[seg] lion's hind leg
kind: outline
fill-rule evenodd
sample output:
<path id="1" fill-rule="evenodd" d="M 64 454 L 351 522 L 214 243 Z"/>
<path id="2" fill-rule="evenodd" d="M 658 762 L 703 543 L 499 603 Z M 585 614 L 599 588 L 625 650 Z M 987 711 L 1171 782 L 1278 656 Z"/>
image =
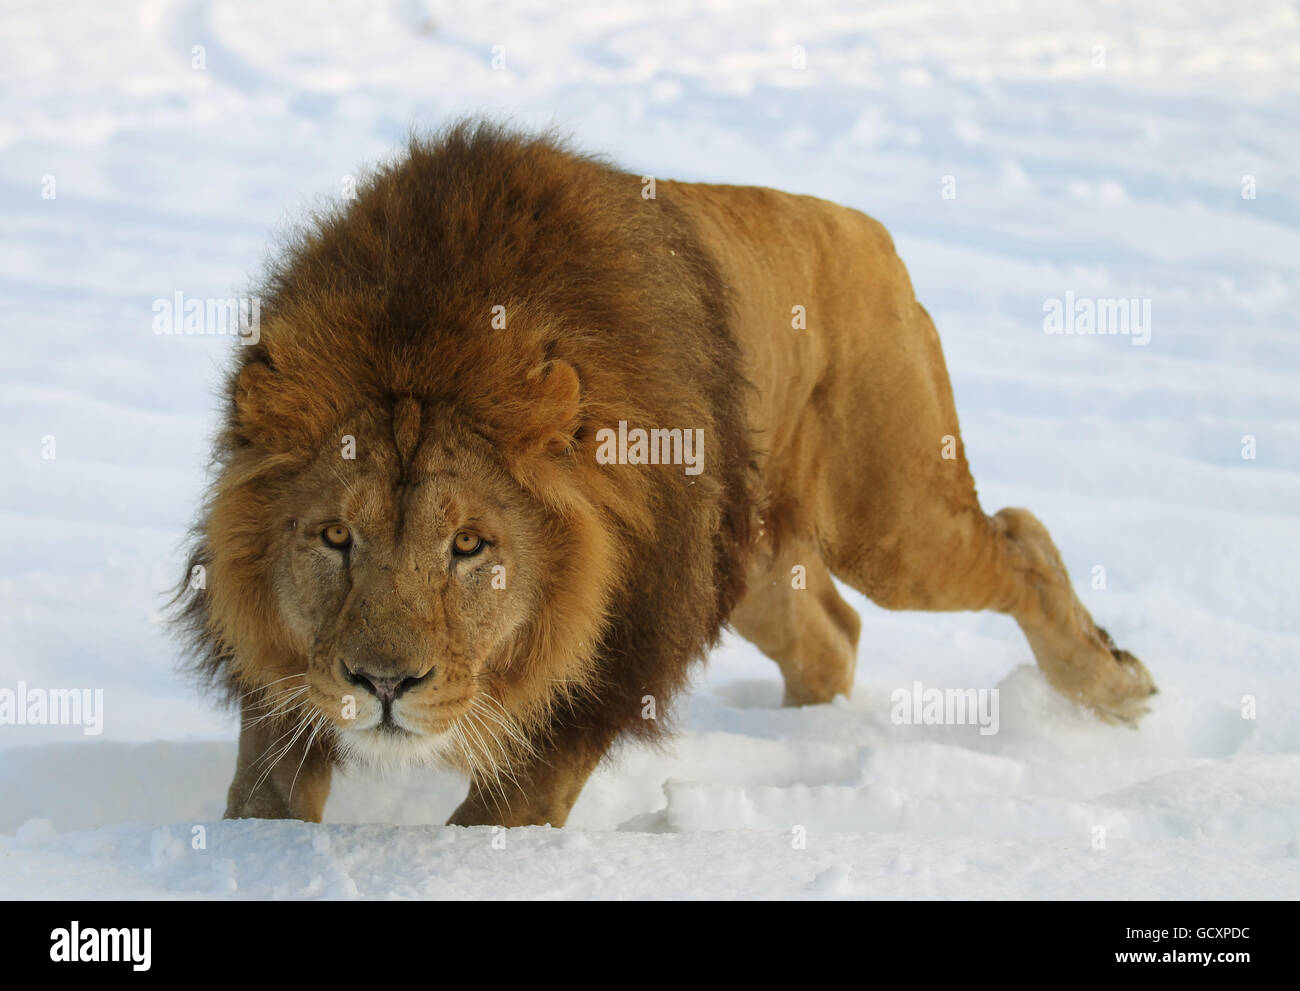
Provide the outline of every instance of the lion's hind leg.
<path id="1" fill-rule="evenodd" d="M 1133 723 L 1147 710 L 1146 699 L 1156 690 L 1150 674 L 1135 656 L 1117 647 L 1107 632 L 1097 626 L 1073 590 L 1063 561 L 1044 526 L 1027 509 L 1007 508 L 989 518 L 977 507 L 953 514 L 941 505 L 919 506 L 903 533 L 897 534 L 893 553 L 873 554 L 870 549 L 831 562 L 837 574 L 884 608 L 953 611 L 992 609 L 1008 614 L 1018 622 L 1048 682 L 1064 695 L 1093 709 L 1107 721 Z"/>
<path id="2" fill-rule="evenodd" d="M 880 329 L 874 367 L 890 388 L 869 389 L 852 382 L 832 406 L 858 411 L 825 430 L 835 441 L 835 455 L 824 459 L 830 470 L 820 474 L 819 534 L 829 568 L 838 577 L 883 607 L 904 610 L 996 610 L 1012 615 L 1022 629 L 1047 680 L 1061 693 L 1091 707 L 1108 720 L 1131 722 L 1143 713 L 1155 686 L 1143 665 L 1097 626 L 1075 594 L 1060 555 L 1043 525 L 1025 509 L 1007 508 L 990 517 L 981 509 L 965 454 L 939 339 L 927 313 L 917 305 L 900 325 Z"/>
<path id="3" fill-rule="evenodd" d="M 732 626 L 779 665 L 785 682 L 784 705 L 791 706 L 828 703 L 838 694 L 848 696 L 853 686 L 860 621 L 856 613 L 839 595 L 818 550 L 811 541 L 797 541 L 777 557 L 769 557 L 753 574 L 749 590 L 730 618 Z"/>

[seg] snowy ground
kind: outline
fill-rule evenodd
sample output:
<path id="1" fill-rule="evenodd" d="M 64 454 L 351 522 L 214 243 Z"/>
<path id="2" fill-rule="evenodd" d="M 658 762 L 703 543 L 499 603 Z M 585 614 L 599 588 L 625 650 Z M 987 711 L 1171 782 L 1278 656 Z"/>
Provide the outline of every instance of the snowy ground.
<path id="1" fill-rule="evenodd" d="M 0 16 L 0 303 L 5 359 L 0 368 L 0 686 L 103 688 L 103 735 L 72 727 L 0 726 L 0 897 L 1300 897 L 1300 119 L 1300 15 L 1292 2 L 1057 2 L 642 4 L 467 3 L 49 3 L 10 1 Z M 256 268 L 277 226 L 392 147 L 409 128 L 482 109 L 527 125 L 555 123 L 645 175 L 771 184 L 862 207 L 888 224 L 944 339 L 968 448 L 986 507 L 1027 504 L 1052 528 L 1087 606 L 1151 668 L 1162 690 L 1140 732 L 1102 726 L 1049 692 L 1013 622 L 993 615 L 888 614 L 853 596 L 865 619 L 856 692 L 836 706 L 782 711 L 777 668 L 747 645 L 731 640 L 700 675 L 671 752 L 626 749 L 589 783 L 565 831 L 442 828 L 465 785 L 449 772 L 338 780 L 323 825 L 219 821 L 233 757 L 234 726 L 173 674 L 174 651 L 159 629 L 160 594 L 179 569 L 178 544 L 199 497 L 225 338 L 156 337 L 149 326 L 155 298 L 230 296 Z M 893 724 L 889 695 L 919 680 L 927 686 L 1001 689 L 1000 731 Z M 1150 299 L 1151 341 L 1044 334 L 1043 303 L 1066 295 Z"/>

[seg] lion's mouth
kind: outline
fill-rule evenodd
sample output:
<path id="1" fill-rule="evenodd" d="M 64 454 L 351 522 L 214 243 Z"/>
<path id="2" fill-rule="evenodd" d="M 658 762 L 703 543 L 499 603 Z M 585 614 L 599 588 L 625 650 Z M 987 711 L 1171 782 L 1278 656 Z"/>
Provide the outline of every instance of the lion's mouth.
<path id="1" fill-rule="evenodd" d="M 409 729 L 393 722 L 385 721 L 364 729 L 354 728 L 341 731 L 337 737 L 346 761 L 377 768 L 398 769 L 411 766 L 442 766 L 448 764 L 448 757 L 454 753 L 454 739 L 451 733 L 432 733 Z"/>

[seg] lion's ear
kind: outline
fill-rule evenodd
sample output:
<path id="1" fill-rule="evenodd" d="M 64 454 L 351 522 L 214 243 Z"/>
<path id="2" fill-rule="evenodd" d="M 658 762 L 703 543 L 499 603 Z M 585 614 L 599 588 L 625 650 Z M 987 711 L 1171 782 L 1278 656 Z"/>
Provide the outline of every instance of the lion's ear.
<path id="1" fill-rule="evenodd" d="M 528 374 L 528 422 L 521 431 L 520 440 L 523 447 L 532 452 L 562 453 L 571 447 L 579 426 L 581 385 L 577 372 L 569 363 L 553 359 L 534 367 Z"/>

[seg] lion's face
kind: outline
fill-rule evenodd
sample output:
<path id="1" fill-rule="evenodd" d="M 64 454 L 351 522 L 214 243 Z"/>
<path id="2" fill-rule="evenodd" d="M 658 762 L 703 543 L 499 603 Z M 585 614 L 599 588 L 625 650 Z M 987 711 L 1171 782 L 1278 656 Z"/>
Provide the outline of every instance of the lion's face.
<path id="1" fill-rule="evenodd" d="M 283 528 L 272 549 L 271 579 L 282 622 L 307 664 L 304 700 L 335 729 L 342 750 L 368 762 L 393 763 L 448 758 L 469 746 L 479 748 L 472 737 L 501 735 L 503 714 L 492 688 L 512 643 L 541 598 L 547 531 L 545 515 L 472 435 L 458 435 L 450 424 L 426 435 L 402 462 L 390 431 L 377 424 L 355 434 L 355 458 L 346 458 L 343 445 L 329 447 L 279 495 L 275 506 Z"/>
<path id="2" fill-rule="evenodd" d="M 620 549 L 580 481 L 595 465 L 572 455 L 581 388 L 574 368 L 558 360 L 528 361 L 517 349 L 492 352 L 521 359 L 511 397 L 474 410 L 462 398 L 387 396 L 342 382 L 322 386 L 332 366 L 299 368 L 328 350 L 312 345 L 280 359 L 301 371 L 287 376 L 262 355 L 252 356 L 233 378 L 228 457 L 210 501 L 193 569 L 206 574 L 204 591 L 191 597 L 184 613 L 212 666 L 223 669 L 231 699 L 239 699 L 246 727 L 266 722 L 274 740 L 258 767 L 273 766 L 296 745 L 305 752 L 320 744 L 338 758 L 388 765 L 440 763 L 495 780 L 501 768 L 530 752 L 553 707 L 587 684 L 621 562 Z M 351 408 L 321 398 L 350 393 L 356 398 Z M 617 502 L 620 492 L 610 488 L 601 502 Z"/>

